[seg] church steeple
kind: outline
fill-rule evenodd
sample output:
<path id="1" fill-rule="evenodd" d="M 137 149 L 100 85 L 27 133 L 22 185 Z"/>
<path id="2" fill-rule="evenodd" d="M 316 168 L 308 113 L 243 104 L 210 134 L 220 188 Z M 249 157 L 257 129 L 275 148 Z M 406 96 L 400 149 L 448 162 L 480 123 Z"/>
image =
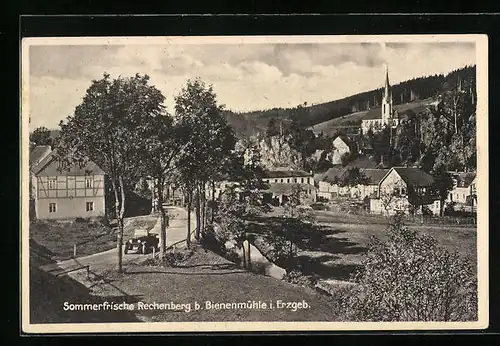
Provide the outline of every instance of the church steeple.
<path id="1" fill-rule="evenodd" d="M 390 84 L 389 79 L 388 68 L 386 65 L 386 74 L 384 90 L 384 94 L 382 100 L 382 122 L 383 124 L 387 124 L 392 117 L 393 110 L 393 106 L 392 93 Z"/>
<path id="2" fill-rule="evenodd" d="M 386 66 L 386 71 L 385 86 L 384 95 L 384 99 L 389 100 L 391 96 L 390 85 L 389 81 L 388 66 Z"/>

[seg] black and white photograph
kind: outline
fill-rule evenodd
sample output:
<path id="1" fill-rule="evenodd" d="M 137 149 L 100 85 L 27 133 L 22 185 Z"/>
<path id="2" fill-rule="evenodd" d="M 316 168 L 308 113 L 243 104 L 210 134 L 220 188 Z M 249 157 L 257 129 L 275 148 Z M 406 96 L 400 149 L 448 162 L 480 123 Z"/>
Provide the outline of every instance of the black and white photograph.
<path id="1" fill-rule="evenodd" d="M 26 38 L 22 39 L 22 112 L 22 226 L 21 230 L 22 306 L 22 330 L 27 333 L 250 331 L 423 330 L 478 329 L 488 328 L 488 96 L 487 35 L 454 35 L 70 37 Z"/>

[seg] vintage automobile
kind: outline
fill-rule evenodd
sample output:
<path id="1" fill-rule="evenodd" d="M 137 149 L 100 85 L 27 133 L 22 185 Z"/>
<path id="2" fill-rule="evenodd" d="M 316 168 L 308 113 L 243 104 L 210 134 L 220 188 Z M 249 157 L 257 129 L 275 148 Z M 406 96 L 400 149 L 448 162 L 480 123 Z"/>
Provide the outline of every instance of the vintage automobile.
<path id="1" fill-rule="evenodd" d="M 146 254 L 152 252 L 153 250 L 158 251 L 159 249 L 159 238 L 157 234 L 153 234 L 143 230 L 135 231 L 134 237 L 130 239 L 124 243 L 124 253 L 126 254 L 130 251 L 135 251 L 140 254 Z"/>

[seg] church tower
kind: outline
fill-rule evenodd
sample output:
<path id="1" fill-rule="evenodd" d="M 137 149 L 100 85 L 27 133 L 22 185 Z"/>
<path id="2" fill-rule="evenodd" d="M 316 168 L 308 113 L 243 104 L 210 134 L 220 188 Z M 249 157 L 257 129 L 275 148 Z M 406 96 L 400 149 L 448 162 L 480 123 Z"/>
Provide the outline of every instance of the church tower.
<path id="1" fill-rule="evenodd" d="M 382 100 L 382 123 L 384 124 L 388 124 L 390 119 L 392 118 L 393 108 L 392 90 L 389 81 L 388 68 L 386 68 L 386 78 L 385 83 L 384 94 Z"/>

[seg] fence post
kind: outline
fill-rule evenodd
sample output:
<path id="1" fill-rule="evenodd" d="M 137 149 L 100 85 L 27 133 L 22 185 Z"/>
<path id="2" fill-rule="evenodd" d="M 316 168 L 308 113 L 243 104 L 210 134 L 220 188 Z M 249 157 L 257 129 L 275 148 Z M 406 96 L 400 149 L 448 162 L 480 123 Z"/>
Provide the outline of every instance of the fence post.
<path id="1" fill-rule="evenodd" d="M 73 258 L 76 258 L 76 244 L 74 244 L 73 251 Z"/>
<path id="2" fill-rule="evenodd" d="M 153 247 L 152 251 L 153 249 L 152 254 L 154 260 L 155 257 L 155 247 Z"/>

